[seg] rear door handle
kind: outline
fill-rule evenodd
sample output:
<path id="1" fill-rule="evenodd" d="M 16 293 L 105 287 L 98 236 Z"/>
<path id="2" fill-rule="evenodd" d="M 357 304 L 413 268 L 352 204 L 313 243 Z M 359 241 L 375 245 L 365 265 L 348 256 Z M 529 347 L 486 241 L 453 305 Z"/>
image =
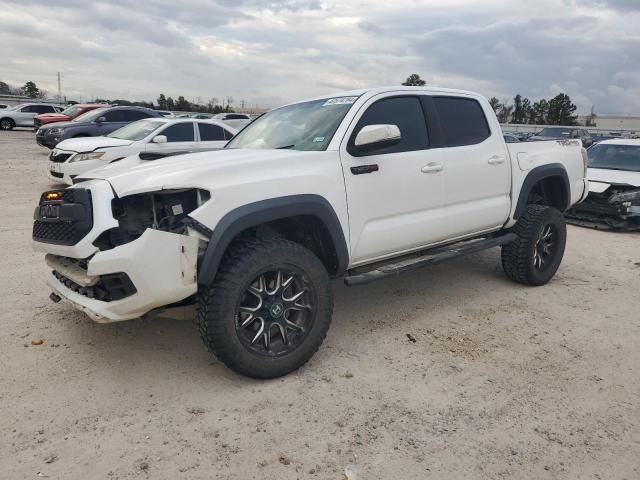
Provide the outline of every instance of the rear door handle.
<path id="1" fill-rule="evenodd" d="M 494 155 L 488 159 L 488 163 L 491 165 L 496 165 L 504 163 L 506 157 L 498 155 Z"/>
<path id="2" fill-rule="evenodd" d="M 434 173 L 439 172 L 443 170 L 443 164 L 432 162 L 431 162 L 421 168 L 422 173 Z"/>

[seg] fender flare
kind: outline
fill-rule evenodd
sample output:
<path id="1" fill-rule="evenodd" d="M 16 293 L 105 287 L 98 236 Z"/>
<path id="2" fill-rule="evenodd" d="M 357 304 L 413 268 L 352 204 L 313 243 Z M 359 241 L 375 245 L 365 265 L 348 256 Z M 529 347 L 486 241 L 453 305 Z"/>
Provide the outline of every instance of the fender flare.
<path id="1" fill-rule="evenodd" d="M 571 200 L 571 193 L 568 175 L 564 166 L 558 163 L 551 163 L 533 168 L 526 176 L 521 188 L 513 218 L 518 219 L 525 209 L 527 200 L 531 191 L 536 183 L 545 178 L 554 177 L 560 177 L 565 188 L 563 193 L 565 201 L 560 211 L 564 211 L 569 208 Z"/>
<path id="2" fill-rule="evenodd" d="M 336 251 L 338 262 L 337 277 L 345 272 L 348 264 L 348 248 L 340 222 L 331 204 L 324 198 L 318 195 L 308 194 L 301 194 L 268 199 L 241 206 L 225 214 L 215 227 L 212 233 L 201 263 L 197 283 L 210 286 L 213 282 L 224 253 L 235 237 L 244 230 L 272 221 L 300 215 L 309 215 L 318 218 L 328 230 Z"/>

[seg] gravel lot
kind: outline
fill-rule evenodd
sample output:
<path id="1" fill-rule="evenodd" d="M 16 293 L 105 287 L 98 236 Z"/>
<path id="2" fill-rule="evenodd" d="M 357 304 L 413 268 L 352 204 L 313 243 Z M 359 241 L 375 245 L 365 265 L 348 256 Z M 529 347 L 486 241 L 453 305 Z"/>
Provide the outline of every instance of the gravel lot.
<path id="1" fill-rule="evenodd" d="M 32 214 L 40 192 L 51 186 L 45 176 L 47 151 L 36 145 L 31 131 L 0 132 L 0 195 L 3 207 L 0 240 L 3 246 L 2 307 L 0 314 L 0 477 L 7 480 L 46 477 L 57 479 L 140 478 L 163 479 L 295 479 L 300 478 L 341 479 L 350 464 L 359 479 L 555 478 L 640 479 L 640 294 L 640 237 L 569 227 L 569 244 L 560 271 L 550 285 L 531 289 L 508 282 L 502 273 L 497 249 L 365 287 L 347 289 L 337 280 L 335 315 L 327 341 L 309 365 L 283 379 L 259 382 L 235 375 L 207 353 L 192 322 L 139 320 L 101 326 L 67 305 L 51 303 L 45 281 L 46 268 L 41 254 L 33 253 L 30 244 Z M 44 339 L 42 346 L 31 346 L 32 339 Z"/>

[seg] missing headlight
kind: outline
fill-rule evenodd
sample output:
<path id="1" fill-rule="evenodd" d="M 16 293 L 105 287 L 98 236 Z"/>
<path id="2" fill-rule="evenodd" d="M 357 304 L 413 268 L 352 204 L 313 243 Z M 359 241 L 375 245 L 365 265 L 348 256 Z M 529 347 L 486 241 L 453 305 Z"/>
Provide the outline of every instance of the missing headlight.
<path id="1" fill-rule="evenodd" d="M 210 199 L 209 191 L 198 189 L 182 189 L 180 190 L 168 190 L 132 195 L 112 200 L 112 214 L 119 223 L 118 227 L 105 231 L 94 241 L 94 245 L 104 251 L 132 241 L 140 237 L 147 228 L 151 228 L 167 232 L 179 234 L 187 234 L 188 214 Z"/>

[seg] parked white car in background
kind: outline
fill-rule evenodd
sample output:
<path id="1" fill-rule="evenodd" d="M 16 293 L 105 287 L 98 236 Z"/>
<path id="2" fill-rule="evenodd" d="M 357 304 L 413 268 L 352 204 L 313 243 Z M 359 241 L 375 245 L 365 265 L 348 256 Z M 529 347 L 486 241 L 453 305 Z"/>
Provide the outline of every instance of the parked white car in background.
<path id="1" fill-rule="evenodd" d="M 221 149 L 237 133 L 236 129 L 219 121 L 208 120 L 159 118 L 147 118 L 127 125 L 106 136 L 75 138 L 68 139 L 59 143 L 49 155 L 48 178 L 54 181 L 71 185 L 74 178 L 78 175 L 141 152 L 160 153 L 185 153 Z"/>
<path id="2" fill-rule="evenodd" d="M 247 114 L 237 113 L 221 113 L 211 117 L 216 120 L 222 121 L 226 124 L 231 126 L 239 130 L 243 128 L 247 125 L 253 120 L 251 116 Z"/>
<path id="3" fill-rule="evenodd" d="M 0 130 L 10 130 L 16 127 L 29 127 L 33 128 L 34 124 L 34 117 L 37 115 L 47 113 L 56 113 L 60 112 L 65 108 L 57 105 L 37 103 L 32 103 L 30 104 L 23 104 L 8 108 L 2 110 L 0 114 Z"/>

